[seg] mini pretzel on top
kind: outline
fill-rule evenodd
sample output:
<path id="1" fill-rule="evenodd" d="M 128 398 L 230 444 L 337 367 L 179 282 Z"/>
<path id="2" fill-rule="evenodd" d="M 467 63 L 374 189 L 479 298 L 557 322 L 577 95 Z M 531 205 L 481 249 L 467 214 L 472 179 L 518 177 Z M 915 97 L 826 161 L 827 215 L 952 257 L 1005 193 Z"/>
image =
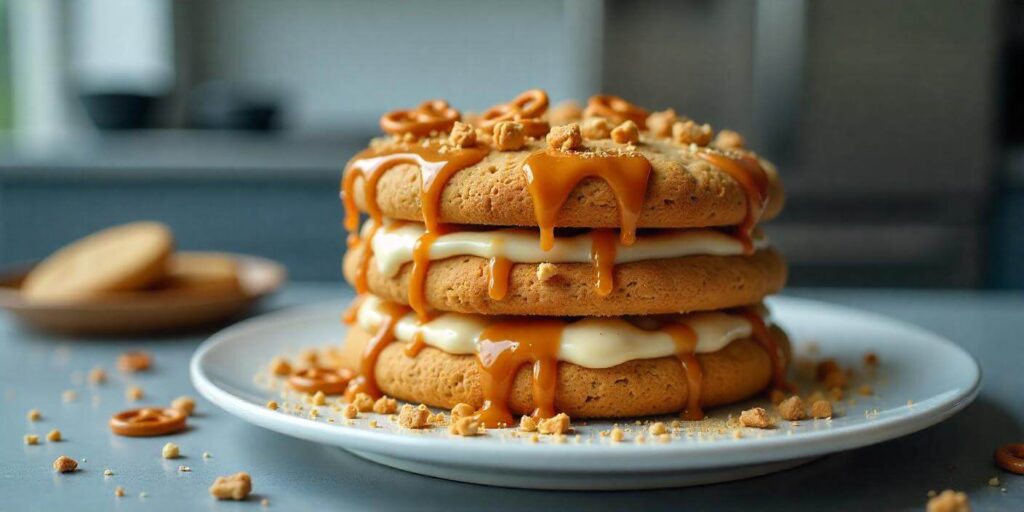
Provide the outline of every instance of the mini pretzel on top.
<path id="1" fill-rule="evenodd" d="M 461 120 L 461 113 L 449 105 L 447 101 L 439 99 L 424 101 L 415 109 L 391 111 L 383 115 L 380 120 L 380 125 L 384 132 L 394 135 L 402 135 L 409 134 L 419 137 L 427 136 L 434 132 L 450 132 L 456 121 Z"/>
<path id="2" fill-rule="evenodd" d="M 588 104 L 584 111 L 584 118 L 601 117 L 611 120 L 617 126 L 627 121 L 632 121 L 641 129 L 646 129 L 646 121 L 649 114 L 647 110 L 617 96 L 604 94 L 591 96 L 588 100 Z"/>
<path id="3" fill-rule="evenodd" d="M 547 110 L 549 103 L 549 99 L 546 92 L 540 89 L 532 89 L 522 93 L 509 102 L 493 106 L 481 115 L 478 122 L 480 128 L 490 131 L 501 121 L 515 121 L 523 125 L 525 136 L 538 138 L 547 134 L 550 129 L 550 124 L 541 118 Z"/>

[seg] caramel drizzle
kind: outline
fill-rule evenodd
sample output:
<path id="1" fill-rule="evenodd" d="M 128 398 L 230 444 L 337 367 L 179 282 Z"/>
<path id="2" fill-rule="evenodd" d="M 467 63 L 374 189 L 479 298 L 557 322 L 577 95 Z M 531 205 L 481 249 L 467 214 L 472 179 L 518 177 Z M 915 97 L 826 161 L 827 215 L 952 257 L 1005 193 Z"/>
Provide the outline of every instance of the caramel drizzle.
<path id="1" fill-rule="evenodd" d="M 478 414 L 478 419 L 488 427 L 510 426 L 515 422 L 507 404 L 519 368 L 525 364 L 533 364 L 532 379 L 533 402 L 536 407 L 532 414 L 535 418 L 549 418 L 555 415 L 554 405 L 558 373 L 558 354 L 562 332 L 566 326 L 565 322 L 557 320 L 531 320 L 533 321 L 501 322 L 490 325 L 482 332 L 477 341 L 477 357 L 480 369 L 484 403 Z"/>
<path id="2" fill-rule="evenodd" d="M 413 278 L 409 286 L 409 301 L 421 319 L 427 318 L 423 295 L 424 282 L 429 261 L 430 246 L 438 236 L 439 224 L 440 194 L 453 173 L 480 162 L 490 151 L 487 147 L 450 149 L 443 153 L 437 144 L 424 146 L 418 144 L 403 146 L 385 150 L 368 149 L 356 155 L 348 166 L 343 183 L 346 228 L 354 234 L 358 229 L 359 214 L 355 199 L 355 187 L 357 179 L 361 178 L 364 182 L 364 200 L 372 223 L 356 273 L 356 291 L 363 294 L 367 289 L 366 275 L 372 251 L 370 242 L 382 223 L 383 216 L 377 201 L 377 185 L 384 172 L 400 164 L 414 164 L 419 167 L 421 179 L 421 208 L 426 231 L 414 250 Z"/>
<path id="3" fill-rule="evenodd" d="M 591 259 L 595 270 L 597 294 L 602 297 L 610 294 L 614 288 L 614 272 L 617 249 L 616 240 L 613 230 L 607 229 L 594 229 L 591 234 L 592 238 Z"/>
<path id="4" fill-rule="evenodd" d="M 507 294 L 512 262 L 506 257 L 495 256 L 490 258 L 489 265 L 488 296 L 494 300 L 503 300 Z"/>
<path id="5" fill-rule="evenodd" d="M 743 245 L 745 254 L 752 254 L 754 250 L 752 234 L 755 227 L 765 211 L 769 198 L 767 174 L 756 157 L 748 155 L 728 155 L 720 153 L 707 151 L 699 151 L 697 156 L 725 172 L 735 179 L 744 189 L 747 200 L 747 212 L 737 231 L 737 236 Z"/>
<path id="6" fill-rule="evenodd" d="M 696 334 L 692 328 L 684 324 L 670 324 L 662 327 L 671 337 L 676 346 L 676 356 L 679 360 L 687 381 L 687 404 L 681 415 L 683 419 L 691 421 L 703 420 L 704 416 L 701 404 L 703 373 L 700 363 L 695 354 L 697 339 Z"/>
<path id="7" fill-rule="evenodd" d="M 751 326 L 753 336 L 768 354 L 772 370 L 772 388 L 788 391 L 795 389 L 786 379 L 786 368 L 783 355 L 777 342 L 769 331 L 762 317 L 754 308 L 746 307 L 733 311 L 748 320 Z"/>
<path id="8" fill-rule="evenodd" d="M 595 156 L 543 150 L 530 154 L 522 166 L 533 202 L 536 220 L 540 230 L 540 245 L 545 251 L 550 250 L 554 243 L 554 229 L 559 211 L 577 184 L 585 178 L 594 177 L 602 179 L 611 187 L 619 207 L 620 223 L 620 239 L 624 246 L 634 244 L 637 224 L 642 209 L 651 168 L 650 162 L 640 154 Z"/>
<path id="9" fill-rule="evenodd" d="M 407 357 L 415 358 L 426 345 L 425 336 L 422 331 L 416 331 L 413 336 L 412 340 L 404 347 L 404 352 Z"/>
<path id="10" fill-rule="evenodd" d="M 384 310 L 383 319 L 373 336 L 367 343 L 361 355 L 358 375 L 349 382 L 344 395 L 346 400 L 351 402 L 358 393 L 365 393 L 375 398 L 382 396 L 375 377 L 375 368 L 379 357 L 384 348 L 395 339 L 394 328 L 398 321 L 409 311 L 408 307 L 386 301 L 382 306 Z"/>

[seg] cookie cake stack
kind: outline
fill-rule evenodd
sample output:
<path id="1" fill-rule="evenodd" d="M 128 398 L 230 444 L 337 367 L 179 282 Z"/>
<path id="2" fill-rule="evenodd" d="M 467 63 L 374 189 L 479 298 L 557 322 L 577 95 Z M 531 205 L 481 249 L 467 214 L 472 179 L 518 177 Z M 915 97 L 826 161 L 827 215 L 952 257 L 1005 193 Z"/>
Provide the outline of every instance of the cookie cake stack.
<path id="1" fill-rule="evenodd" d="M 615 418 L 678 413 L 685 419 L 702 419 L 702 408 L 739 401 L 784 383 L 788 343 L 783 332 L 771 324 L 761 299 L 785 285 L 786 264 L 757 228 L 758 222 L 778 214 L 784 199 L 775 168 L 743 147 L 743 138 L 731 130 L 718 133 L 671 110 L 651 113 L 620 98 L 606 95 L 591 97 L 585 110 L 565 107 L 548 112 L 548 96 L 533 89 L 470 120 L 440 99 L 384 115 L 380 123 L 387 136 L 377 139 L 347 164 L 341 189 L 350 237 L 343 273 L 360 294 L 346 315 L 350 327 L 342 355 L 352 374 L 346 394 L 387 395 L 410 402 L 448 408 L 464 402 L 476 408 L 479 421 L 490 427 L 511 426 L 520 414 L 544 418 L 563 412 L 574 418 Z M 369 216 L 360 226 L 360 212 Z"/>

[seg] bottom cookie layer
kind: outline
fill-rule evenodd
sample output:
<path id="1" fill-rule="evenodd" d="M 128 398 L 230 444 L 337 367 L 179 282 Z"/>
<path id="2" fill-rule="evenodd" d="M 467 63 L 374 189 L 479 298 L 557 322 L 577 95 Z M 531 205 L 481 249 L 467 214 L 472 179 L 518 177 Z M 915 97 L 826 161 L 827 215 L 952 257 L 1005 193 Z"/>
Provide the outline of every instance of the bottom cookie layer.
<path id="1" fill-rule="evenodd" d="M 689 389 L 685 373 L 678 359 L 670 356 L 656 359 L 634 360 L 610 368 L 592 369 L 565 362 L 559 362 L 555 399 L 555 409 L 574 418 L 614 418 L 676 413 L 686 408 Z M 425 347 L 414 357 L 405 355 L 403 343 L 392 343 L 383 349 L 376 363 L 376 382 L 383 393 L 405 401 L 449 409 L 459 403 L 468 403 L 478 410 L 484 403 L 480 370 L 475 355 L 451 355 L 432 347 Z M 737 402 L 757 394 L 768 386 L 773 376 L 770 357 L 756 340 L 747 338 L 735 341 L 719 351 L 696 356 L 703 370 L 701 405 L 707 407 Z M 523 365 L 517 372 L 508 401 L 509 408 L 515 415 L 528 414 L 534 410 L 531 365 Z M 342 351 L 343 365 L 356 367 L 370 334 L 357 326 L 352 326 Z M 789 340 L 781 329 L 772 326 L 771 333 L 789 359 Z"/>

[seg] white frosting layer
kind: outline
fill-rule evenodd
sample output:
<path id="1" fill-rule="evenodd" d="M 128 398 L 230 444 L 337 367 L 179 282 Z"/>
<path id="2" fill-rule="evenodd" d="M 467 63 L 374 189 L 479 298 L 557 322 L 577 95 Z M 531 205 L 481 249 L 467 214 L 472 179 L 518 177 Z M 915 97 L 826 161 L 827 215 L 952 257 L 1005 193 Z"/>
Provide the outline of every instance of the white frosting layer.
<path id="1" fill-rule="evenodd" d="M 559 360 L 590 368 L 608 368 L 631 360 L 659 358 L 676 355 L 676 347 L 672 337 L 664 331 L 643 329 L 622 319 L 589 317 L 569 324 L 563 331 L 559 349 Z M 451 354 L 476 354 L 477 339 L 489 323 L 500 317 L 454 313 L 444 313 L 425 323 L 419 324 L 414 313 L 409 313 L 397 322 L 395 329 L 396 340 L 410 342 L 418 331 L 426 344 Z M 742 316 L 718 312 L 698 312 L 680 316 L 679 322 L 692 328 L 697 338 L 695 353 L 708 353 L 720 350 L 733 341 L 751 336 L 752 328 L 749 321 Z M 372 332 L 379 327 L 384 318 L 381 299 L 368 295 L 357 311 L 356 322 L 363 329 Z"/>
<path id="2" fill-rule="evenodd" d="M 592 237 L 590 232 L 576 236 L 556 238 L 552 249 L 546 252 L 540 248 L 539 235 L 536 230 L 508 228 L 481 232 L 464 231 L 439 236 L 430 248 L 430 260 L 436 260 L 467 255 L 485 258 L 503 257 L 514 263 L 587 263 L 591 261 Z M 743 254 L 743 246 L 740 240 L 723 232 L 709 229 L 666 229 L 654 234 L 637 236 L 635 243 L 627 247 L 618 242 L 615 263 L 621 263 L 698 255 L 730 256 Z M 385 226 L 377 231 L 371 242 L 378 271 L 387 278 L 396 275 L 403 265 L 412 261 L 415 242 L 424 233 L 424 226 L 418 222 L 397 226 L 391 221 L 386 221 Z M 755 249 L 768 248 L 768 239 L 759 233 L 754 239 Z M 369 235 L 364 225 L 363 236 Z"/>

